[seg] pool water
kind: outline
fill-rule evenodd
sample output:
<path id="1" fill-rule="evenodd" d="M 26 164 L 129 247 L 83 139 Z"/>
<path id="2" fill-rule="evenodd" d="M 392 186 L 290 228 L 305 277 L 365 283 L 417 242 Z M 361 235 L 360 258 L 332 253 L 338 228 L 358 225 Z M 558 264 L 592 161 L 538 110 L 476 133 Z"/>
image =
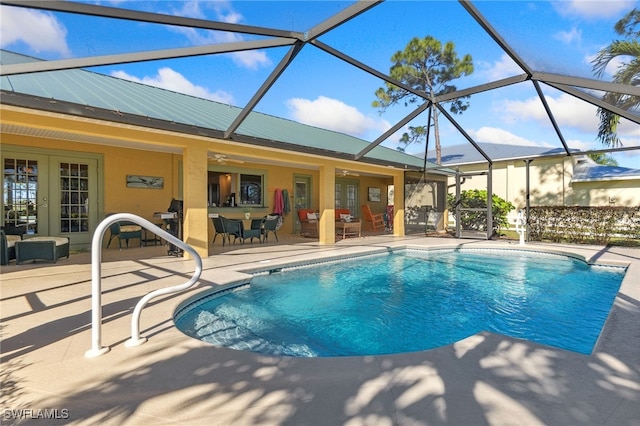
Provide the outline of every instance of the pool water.
<path id="1" fill-rule="evenodd" d="M 592 266 L 572 257 L 528 251 L 463 249 L 426 251 L 408 250 L 338 262 L 295 268 L 254 276 L 250 284 L 234 291 L 206 296 L 176 313 L 176 326 L 187 335 L 216 345 L 268 354 L 304 357 L 325 357 L 386 354 L 426 350 L 450 344 L 484 330 L 585 354 L 591 353 L 622 281 L 625 268 Z"/>

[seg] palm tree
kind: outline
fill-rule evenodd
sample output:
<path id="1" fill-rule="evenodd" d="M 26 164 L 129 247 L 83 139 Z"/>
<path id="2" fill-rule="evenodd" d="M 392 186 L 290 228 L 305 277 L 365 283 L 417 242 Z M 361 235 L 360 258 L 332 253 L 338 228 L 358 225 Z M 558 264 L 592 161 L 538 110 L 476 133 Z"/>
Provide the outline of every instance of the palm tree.
<path id="1" fill-rule="evenodd" d="M 599 78 L 603 75 L 608 64 L 616 58 L 631 58 L 630 62 L 624 62 L 618 69 L 612 78 L 614 83 L 636 86 L 640 85 L 640 43 L 637 38 L 640 34 L 640 11 L 633 9 L 613 26 L 616 33 L 626 37 L 626 39 L 613 41 L 610 45 L 600 51 L 592 62 L 595 75 Z M 620 120 L 619 116 L 606 109 L 598 108 L 598 114 L 600 122 L 598 137 L 604 145 L 615 147 L 622 144 L 617 135 L 617 127 Z M 640 107 L 640 97 L 618 93 L 608 92 L 603 97 L 604 101 L 625 110 L 636 108 Z"/>
<path id="2" fill-rule="evenodd" d="M 608 166 L 615 166 L 617 167 L 619 165 L 616 159 L 613 157 L 604 153 L 592 153 L 588 155 L 588 157 L 593 160 L 596 164 Z"/>

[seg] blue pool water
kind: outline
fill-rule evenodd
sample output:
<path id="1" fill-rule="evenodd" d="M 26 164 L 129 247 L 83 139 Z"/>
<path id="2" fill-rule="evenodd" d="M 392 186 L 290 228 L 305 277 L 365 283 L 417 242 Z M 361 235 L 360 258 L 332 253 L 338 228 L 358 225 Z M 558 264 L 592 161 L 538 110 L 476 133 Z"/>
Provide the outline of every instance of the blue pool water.
<path id="1" fill-rule="evenodd" d="M 585 354 L 591 353 L 624 276 L 625 268 L 592 266 L 571 257 L 525 251 L 463 249 L 427 251 L 409 250 L 333 263 L 291 269 L 253 277 L 251 284 L 232 291 L 205 296 L 176 313 L 176 326 L 187 335 L 216 345 L 268 354 L 307 357 L 322 357 L 387 354 L 425 350 L 449 344 L 485 330 Z"/>

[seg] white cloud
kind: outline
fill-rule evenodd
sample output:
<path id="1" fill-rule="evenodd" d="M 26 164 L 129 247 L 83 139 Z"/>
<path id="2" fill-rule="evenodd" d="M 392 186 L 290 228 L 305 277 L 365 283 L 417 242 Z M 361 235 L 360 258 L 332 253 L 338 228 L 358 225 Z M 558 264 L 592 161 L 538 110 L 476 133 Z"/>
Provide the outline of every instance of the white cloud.
<path id="1" fill-rule="evenodd" d="M 565 141 L 567 145 L 570 149 L 577 149 L 582 151 L 586 151 L 594 149 L 597 149 L 597 147 L 594 142 L 595 141 L 586 141 L 578 139 L 569 139 Z"/>
<path id="2" fill-rule="evenodd" d="M 202 30 L 193 28 L 175 27 L 171 27 L 173 30 L 182 34 L 192 43 L 196 45 L 205 45 L 242 42 L 244 39 L 241 34 L 222 31 Z M 248 51 L 232 52 L 228 54 L 237 65 L 250 69 L 257 69 L 261 67 L 269 67 L 272 63 L 265 51 L 253 50 Z M 242 15 L 233 10 L 229 2 L 223 1 L 204 4 L 212 7 L 216 15 L 216 20 L 232 24 L 239 23 L 244 19 Z M 206 19 L 206 13 L 201 9 L 202 3 L 198 1 L 187 1 L 178 4 L 182 6 L 180 10 L 172 13 L 182 16 L 202 19 Z"/>
<path id="3" fill-rule="evenodd" d="M 633 122 L 622 117 L 617 129 L 620 138 L 623 145 L 628 147 L 635 146 L 640 146 L 640 125 Z M 636 151 L 640 156 L 640 150 Z"/>
<path id="4" fill-rule="evenodd" d="M 575 42 L 579 43 L 582 39 L 582 31 L 574 27 L 569 31 L 560 31 L 556 33 L 553 37 L 557 40 L 561 41 L 562 43 L 567 45 L 571 44 Z"/>
<path id="5" fill-rule="evenodd" d="M 498 61 L 491 63 L 480 61 L 478 62 L 478 66 L 481 71 L 481 75 L 486 77 L 487 81 L 493 81 L 517 75 L 523 74 L 523 70 L 506 54 L 503 54 Z"/>
<path id="6" fill-rule="evenodd" d="M 147 76 L 140 78 L 130 75 L 123 71 L 114 71 L 110 74 L 115 77 L 144 84 L 194 96 L 200 98 L 207 99 L 227 104 L 233 104 L 233 99 L 232 95 L 222 90 L 212 93 L 207 88 L 193 84 L 181 74 L 167 67 L 158 70 L 158 74 L 151 77 Z"/>
<path id="7" fill-rule="evenodd" d="M 545 98 L 557 122 L 562 127 L 567 125 L 583 132 L 592 133 L 597 132 L 598 125 L 595 107 L 586 102 L 567 94 L 562 94 L 556 98 L 547 95 Z M 503 113 L 503 118 L 508 122 L 512 122 L 522 120 L 532 120 L 549 125 L 550 121 L 541 101 L 537 96 L 526 100 L 504 100 L 497 109 Z"/>
<path id="8" fill-rule="evenodd" d="M 489 143 L 510 145 L 527 146 L 548 146 L 547 144 L 539 143 L 523 138 L 503 129 L 492 127 L 488 127 L 484 126 L 477 130 L 471 130 L 467 132 L 473 140 L 480 142 L 485 142 Z"/>
<path id="9" fill-rule="evenodd" d="M 610 0 L 605 2 L 601 1 L 587 0 L 569 0 L 565 1 L 557 1 L 552 3 L 558 12 L 564 16 L 574 16 L 591 19 L 618 17 L 627 12 L 633 9 L 637 2 L 636 0 Z"/>
<path id="10" fill-rule="evenodd" d="M 67 29 L 54 16 L 49 13 L 27 9 L 4 6 L 0 6 L 0 47 L 6 48 L 13 44 L 21 42 L 27 45 L 36 53 L 43 52 L 53 52 L 58 53 L 64 56 L 70 56 L 70 52 L 66 41 Z"/>
<path id="11" fill-rule="evenodd" d="M 264 51 L 256 50 L 248 50 L 250 51 L 235 52 L 230 54 L 235 63 L 250 69 L 257 69 L 261 67 L 266 67 L 270 66 L 272 62 Z"/>
<path id="12" fill-rule="evenodd" d="M 295 98 L 289 99 L 286 103 L 290 111 L 290 117 L 296 121 L 305 124 L 322 128 L 336 131 L 358 137 L 362 137 L 368 132 L 372 130 L 379 132 L 383 132 L 390 128 L 389 122 L 380 119 L 378 120 L 366 116 L 356 108 L 346 104 L 341 101 L 322 96 L 314 100 Z"/>

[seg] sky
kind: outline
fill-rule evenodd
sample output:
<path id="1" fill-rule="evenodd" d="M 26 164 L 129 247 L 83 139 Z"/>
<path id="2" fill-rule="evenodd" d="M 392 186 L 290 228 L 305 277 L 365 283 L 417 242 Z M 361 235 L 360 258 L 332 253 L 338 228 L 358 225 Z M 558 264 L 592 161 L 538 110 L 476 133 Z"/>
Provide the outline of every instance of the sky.
<path id="1" fill-rule="evenodd" d="M 473 74 L 451 82 L 460 89 L 523 73 L 518 67 L 456 1 L 408 1 L 391 0 L 373 8 L 323 36 L 319 40 L 384 73 L 390 71 L 392 53 L 403 49 L 411 38 L 430 35 L 443 42 L 453 41 L 459 55 L 472 54 L 474 66 Z M 472 3 L 528 65 L 537 71 L 593 78 L 592 60 L 601 48 L 620 38 L 613 30 L 614 23 L 635 7 L 640 7 L 640 0 L 482 1 Z M 372 142 L 416 107 L 400 103 L 382 112 L 372 106 L 375 90 L 384 85 L 381 80 L 343 62 L 312 46 L 305 46 L 256 107 L 256 111 L 352 135 Z M 44 59 L 58 59 L 174 48 L 258 39 L 252 36 L 1 6 L 0 46 L 4 49 Z M 93 71 L 241 107 L 247 103 L 287 52 L 288 47 L 199 57 L 97 67 Z M 455 117 L 468 135 L 476 141 L 557 148 L 562 146 L 555 133 L 533 86 L 527 83 L 473 95 L 469 100 L 470 109 Z M 103 1 L 85 3 L 304 32 L 350 5 L 349 1 L 190 1 Z M 605 148 L 596 138 L 598 122 L 595 107 L 546 85 L 542 85 L 543 92 L 569 146 L 584 150 Z M 466 143 L 464 136 L 445 119 L 441 119 L 439 131 L 443 147 Z M 640 126 L 623 119 L 618 133 L 624 146 L 640 146 Z M 620 166 L 640 168 L 640 150 L 614 154 Z M 611 63 L 601 79 L 609 81 L 617 67 L 629 58 L 621 58 Z M 383 144 L 395 149 L 404 128 Z M 422 144 L 410 146 L 406 151 L 420 156 L 426 147 Z M 424 125 L 427 119 L 423 113 L 408 125 Z"/>

